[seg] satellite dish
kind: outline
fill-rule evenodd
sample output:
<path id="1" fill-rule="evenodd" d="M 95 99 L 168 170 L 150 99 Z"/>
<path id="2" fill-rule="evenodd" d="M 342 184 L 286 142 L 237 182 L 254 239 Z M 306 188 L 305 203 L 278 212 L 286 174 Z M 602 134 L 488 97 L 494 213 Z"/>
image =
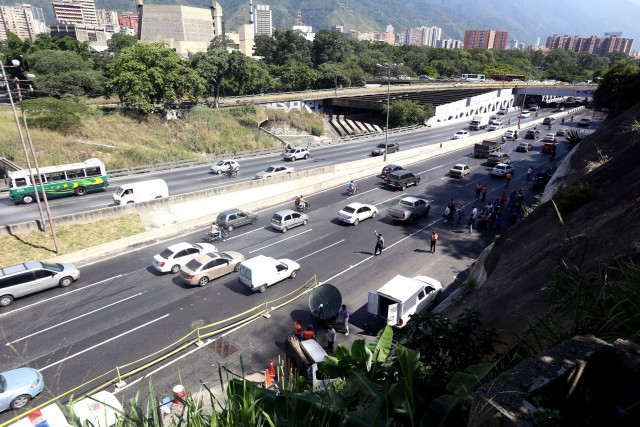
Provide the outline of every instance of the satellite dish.
<path id="1" fill-rule="evenodd" d="M 328 284 L 322 284 L 311 291 L 309 299 L 309 307 L 312 314 L 320 320 L 328 320 L 337 318 L 342 304 L 342 301 L 340 291 L 332 285 Z"/>

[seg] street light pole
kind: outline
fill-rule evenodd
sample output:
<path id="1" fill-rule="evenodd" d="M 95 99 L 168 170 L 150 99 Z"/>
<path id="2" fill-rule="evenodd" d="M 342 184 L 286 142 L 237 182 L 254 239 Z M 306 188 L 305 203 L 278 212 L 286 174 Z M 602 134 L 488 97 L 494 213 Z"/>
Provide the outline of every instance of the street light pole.
<path id="1" fill-rule="evenodd" d="M 520 130 L 520 124 L 522 116 L 522 112 L 524 109 L 528 88 L 531 78 L 533 65 L 530 67 L 529 78 L 525 87 L 525 90 L 522 103 L 518 120 L 517 129 Z"/>
<path id="2" fill-rule="evenodd" d="M 385 163 L 387 159 L 388 137 L 389 123 L 390 92 L 390 88 L 391 68 L 396 68 L 404 65 L 401 63 L 397 63 L 389 64 L 385 63 L 383 64 L 377 64 L 377 66 L 382 68 L 386 68 L 388 72 L 388 76 L 387 83 L 388 81 L 387 102 L 386 122 L 385 133 L 385 149 L 383 159 Z"/>

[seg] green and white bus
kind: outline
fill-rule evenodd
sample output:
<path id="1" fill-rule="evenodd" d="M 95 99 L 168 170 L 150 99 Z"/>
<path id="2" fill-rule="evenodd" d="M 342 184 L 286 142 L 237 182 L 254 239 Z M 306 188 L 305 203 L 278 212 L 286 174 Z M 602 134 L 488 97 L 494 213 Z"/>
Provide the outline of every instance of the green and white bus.
<path id="1" fill-rule="evenodd" d="M 96 158 L 91 158 L 82 163 L 77 163 L 55 166 L 40 167 L 41 176 L 39 178 L 34 168 L 32 171 L 40 196 L 42 196 L 42 183 L 48 197 L 58 197 L 70 195 L 84 196 L 88 192 L 108 187 L 108 181 L 104 163 Z M 9 172 L 8 182 L 11 201 L 16 204 L 21 203 L 28 204 L 35 201 L 35 192 L 29 169 Z"/>

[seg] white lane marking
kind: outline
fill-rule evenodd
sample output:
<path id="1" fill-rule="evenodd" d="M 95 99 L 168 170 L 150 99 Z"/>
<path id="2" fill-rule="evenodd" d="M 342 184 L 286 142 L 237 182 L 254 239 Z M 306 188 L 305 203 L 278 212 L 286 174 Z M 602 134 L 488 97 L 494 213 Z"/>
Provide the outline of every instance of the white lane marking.
<path id="1" fill-rule="evenodd" d="M 204 172 L 200 171 L 199 171 L 197 172 L 187 173 L 183 175 L 189 176 L 194 175 L 200 175 Z M 208 172 L 211 176 L 212 175 L 214 174 L 210 174 L 211 173 L 207 171 L 207 174 Z"/>
<path id="2" fill-rule="evenodd" d="M 5 344 L 7 346 L 24 340 L 32 337 L 39 334 L 55 328 L 83 317 L 90 315 L 107 308 L 141 295 L 145 292 L 143 292 L 136 294 L 118 301 L 112 303 L 76 317 L 72 318 L 49 327 L 33 333 Z"/>
<path id="3" fill-rule="evenodd" d="M 444 164 L 437 166 L 426 170 L 418 173 L 417 175 L 420 175 L 425 173 L 428 172 L 441 168 L 445 166 Z"/>
<path id="4" fill-rule="evenodd" d="M 223 240 L 224 241 L 228 241 L 247 235 L 255 232 L 258 231 L 266 230 L 268 227 L 269 226 L 264 226 L 266 227 L 257 228 L 247 232 L 240 234 L 232 236 L 234 237 L 229 237 Z"/>
<path id="5" fill-rule="evenodd" d="M 102 342 L 72 355 L 66 357 L 56 362 L 50 364 L 40 369 L 39 368 L 39 373 L 51 367 L 55 366 L 84 353 L 94 349 L 135 331 L 170 316 L 170 313 L 160 317 L 130 330 L 114 337 L 108 339 Z"/>
<path id="6" fill-rule="evenodd" d="M 109 203 L 105 203 L 96 205 L 91 205 L 87 207 L 89 208 L 103 208 L 113 206 L 115 206 L 116 205 L 111 202 L 107 202 Z"/>
<path id="7" fill-rule="evenodd" d="M 387 199 L 379 203 L 374 205 L 375 206 L 381 205 L 387 202 L 394 200 L 403 196 L 407 194 L 405 191 L 404 193 L 402 193 L 389 199 Z"/>
<path id="8" fill-rule="evenodd" d="M 350 266 L 327 279 L 320 281 L 318 285 L 329 282 L 334 279 L 351 270 L 357 267 L 370 259 L 374 258 L 374 255 L 371 255 L 366 258 L 355 264 Z M 394 243 L 389 246 L 385 246 L 385 251 L 401 243 L 417 234 L 430 227 L 434 224 L 442 220 L 443 219 L 438 219 L 433 221 L 424 227 L 410 234 Z"/>
<path id="9" fill-rule="evenodd" d="M 298 234 L 278 241 L 262 247 L 249 252 L 249 254 L 251 254 L 258 251 L 269 247 L 283 242 L 290 239 L 295 238 L 304 234 L 312 231 L 312 229 L 308 229 L 308 230 Z"/>
<path id="10" fill-rule="evenodd" d="M 296 262 L 298 262 L 308 257 L 316 254 L 320 252 L 330 248 L 341 243 L 345 241 L 347 239 L 343 239 L 339 241 L 327 246 L 309 254 L 297 259 Z"/>
<path id="11" fill-rule="evenodd" d="M 13 310 L 9 312 L 0 314 L 0 318 L 16 312 L 25 310 L 32 307 L 60 298 L 65 297 L 70 294 L 78 292 L 95 286 L 103 283 L 110 280 L 119 278 L 124 275 L 120 274 L 119 275 L 108 278 L 87 286 L 70 291 L 63 294 L 40 301 L 17 309 Z"/>

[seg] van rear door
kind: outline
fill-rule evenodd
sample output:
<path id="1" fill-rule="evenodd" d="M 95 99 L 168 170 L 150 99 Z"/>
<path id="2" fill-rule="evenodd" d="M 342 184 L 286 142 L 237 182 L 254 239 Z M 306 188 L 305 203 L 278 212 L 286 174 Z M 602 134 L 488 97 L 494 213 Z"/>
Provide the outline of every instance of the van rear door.
<path id="1" fill-rule="evenodd" d="M 378 294 L 374 292 L 369 292 L 368 295 L 368 300 L 367 309 L 368 313 L 370 313 L 376 316 L 379 314 L 379 298 L 380 298 Z"/>
<path id="2" fill-rule="evenodd" d="M 398 314 L 399 305 L 398 303 L 394 303 L 389 305 L 388 310 L 387 320 L 387 324 L 391 326 L 394 326 L 398 324 L 398 320 L 399 312 Z"/>

